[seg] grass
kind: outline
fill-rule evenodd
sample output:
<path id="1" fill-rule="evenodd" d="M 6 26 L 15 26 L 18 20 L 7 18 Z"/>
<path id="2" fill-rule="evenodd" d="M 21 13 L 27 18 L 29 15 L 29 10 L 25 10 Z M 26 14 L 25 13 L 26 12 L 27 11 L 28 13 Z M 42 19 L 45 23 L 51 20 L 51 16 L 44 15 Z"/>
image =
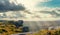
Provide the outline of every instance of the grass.
<path id="1" fill-rule="evenodd" d="M 21 27 L 17 28 L 16 27 L 16 26 L 12 24 L 8 23 L 5 23 L 5 24 L 1 22 L 0 23 L 0 35 L 8 35 L 18 33 L 22 32 L 22 27 L 20 28 Z"/>

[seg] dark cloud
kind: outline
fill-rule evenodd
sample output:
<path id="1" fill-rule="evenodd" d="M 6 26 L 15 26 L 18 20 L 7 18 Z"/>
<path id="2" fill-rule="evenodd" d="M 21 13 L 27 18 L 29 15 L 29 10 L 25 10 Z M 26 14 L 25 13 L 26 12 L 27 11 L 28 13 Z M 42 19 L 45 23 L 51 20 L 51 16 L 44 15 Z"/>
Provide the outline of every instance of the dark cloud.
<path id="1" fill-rule="evenodd" d="M 25 10 L 25 7 L 21 4 L 16 5 L 14 2 L 12 3 L 9 2 L 9 0 L 0 0 L 0 12 L 3 11 L 20 11 L 18 10 L 22 11 L 20 10 Z"/>

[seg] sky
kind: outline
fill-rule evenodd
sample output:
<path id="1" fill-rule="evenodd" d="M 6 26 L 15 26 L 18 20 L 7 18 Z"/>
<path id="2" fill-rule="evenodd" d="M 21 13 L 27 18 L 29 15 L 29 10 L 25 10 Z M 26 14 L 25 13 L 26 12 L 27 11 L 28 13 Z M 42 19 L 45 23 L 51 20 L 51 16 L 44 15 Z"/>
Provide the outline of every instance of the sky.
<path id="1" fill-rule="evenodd" d="M 51 1 L 39 3 L 38 4 L 39 8 L 40 6 L 45 7 L 49 7 L 53 8 L 56 7 L 54 8 L 59 7 L 60 7 L 60 0 L 51 0 Z"/>
<path id="2" fill-rule="evenodd" d="M 0 0 L 0 18 L 3 17 L 13 18 L 11 17 L 16 18 L 20 18 L 21 17 L 27 19 L 40 18 L 38 19 L 43 18 L 53 18 L 60 17 L 60 0 Z"/>

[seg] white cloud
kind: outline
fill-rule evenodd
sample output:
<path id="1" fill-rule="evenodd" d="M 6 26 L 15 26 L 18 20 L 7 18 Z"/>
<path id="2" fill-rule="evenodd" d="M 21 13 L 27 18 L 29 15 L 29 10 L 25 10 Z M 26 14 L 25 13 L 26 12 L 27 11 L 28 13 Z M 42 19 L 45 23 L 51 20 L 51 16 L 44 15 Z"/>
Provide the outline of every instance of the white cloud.
<path id="1" fill-rule="evenodd" d="M 16 0 L 18 4 L 20 3 L 24 4 L 24 6 L 28 9 L 32 10 L 36 10 L 36 9 L 35 5 L 39 2 L 47 2 L 51 0 Z"/>
<path id="2" fill-rule="evenodd" d="M 5 13 L 6 16 L 5 17 L 7 16 L 7 19 L 8 19 L 8 17 L 12 17 L 12 18 L 15 18 L 14 20 L 16 19 L 15 17 L 17 17 L 17 21 L 19 19 L 25 20 L 26 18 L 27 20 L 39 20 L 40 19 L 40 20 L 56 20 L 56 19 L 59 19 L 58 17 L 60 17 L 59 14 L 60 14 L 60 12 L 58 11 L 59 9 L 55 9 L 55 8 L 54 9 L 47 9 L 48 10 L 34 11 L 34 13 L 30 14 L 28 13 L 29 11 L 26 12 L 25 11 L 19 11 L 15 13 L 14 12 L 7 12 Z M 1 15 L 3 15 L 2 17 L 4 16 L 2 12 Z M 44 11 L 43 13 L 42 11 Z M 9 18 L 10 20 L 11 18 Z M 18 16 L 18 15 L 20 15 Z M 53 12 L 54 11 L 54 12 Z M 42 12 L 42 13 L 41 12 Z M 22 17 L 21 16 L 22 16 Z M 55 18 L 56 17 L 56 18 Z"/>

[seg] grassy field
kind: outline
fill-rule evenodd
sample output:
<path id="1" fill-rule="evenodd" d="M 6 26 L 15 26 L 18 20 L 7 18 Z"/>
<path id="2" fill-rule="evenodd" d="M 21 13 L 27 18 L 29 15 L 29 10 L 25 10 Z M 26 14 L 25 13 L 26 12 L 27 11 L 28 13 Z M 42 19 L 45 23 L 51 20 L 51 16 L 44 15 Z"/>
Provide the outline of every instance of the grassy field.
<path id="1" fill-rule="evenodd" d="M 23 22 L 16 22 L 16 21 L 11 21 L 9 22 L 9 21 L 6 21 L 6 22 L 0 22 L 0 35 L 11 35 L 11 34 L 24 33 L 24 32 L 27 32 L 30 31 L 28 29 L 27 30 L 24 30 L 25 28 L 23 27 Z M 53 29 L 54 30 L 42 29 L 37 32 L 34 32 L 31 34 L 30 33 L 27 33 L 26 35 L 60 35 L 60 28 L 59 29 Z M 14 22 L 14 23 L 13 23 Z M 22 24 L 21 23 L 22 23 Z M 24 31 L 23 30 L 24 30 Z M 28 30 L 28 31 L 27 30 Z"/>
<path id="2" fill-rule="evenodd" d="M 7 35 L 19 33 L 22 33 L 22 28 L 24 27 L 20 26 L 19 28 L 16 28 L 16 26 L 10 23 L 5 22 L 7 23 L 0 22 L 0 35 Z"/>

